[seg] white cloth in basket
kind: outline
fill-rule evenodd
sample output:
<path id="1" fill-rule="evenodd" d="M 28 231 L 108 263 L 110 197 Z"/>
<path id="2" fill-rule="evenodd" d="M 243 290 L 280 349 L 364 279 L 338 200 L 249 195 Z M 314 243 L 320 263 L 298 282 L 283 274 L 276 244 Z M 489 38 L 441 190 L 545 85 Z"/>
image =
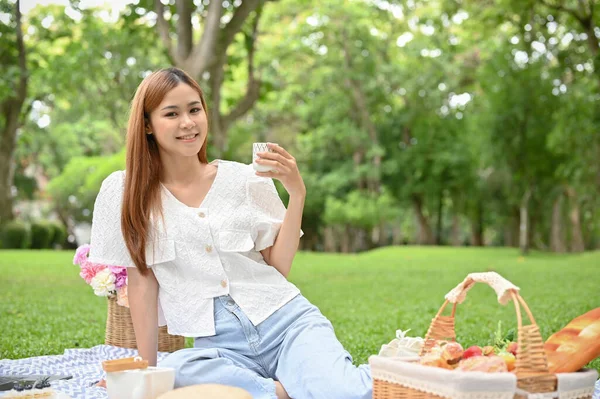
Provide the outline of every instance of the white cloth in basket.
<path id="1" fill-rule="evenodd" d="M 519 288 L 495 272 L 488 272 L 484 273 L 471 273 L 459 284 L 444 297 L 451 303 L 461 303 L 465 300 L 467 292 L 471 289 L 475 282 L 486 283 L 490 285 L 495 291 L 498 297 L 498 302 L 505 306 L 511 298 L 510 293 L 511 290 L 519 292 Z"/>
<path id="2" fill-rule="evenodd" d="M 588 398 L 593 395 L 595 382 L 598 377 L 597 371 L 592 369 L 587 369 L 583 371 L 572 373 L 560 373 L 556 374 L 557 378 L 557 391 L 548 393 L 528 393 L 526 397 L 529 399 L 552 399 L 556 398 L 561 399 L 579 399 Z M 522 394 L 525 392 L 517 388 L 517 392 Z"/>
<path id="3" fill-rule="evenodd" d="M 383 344 L 378 355 L 385 357 L 390 357 L 413 358 L 418 359 L 418 356 L 424 344 L 424 339 L 420 337 L 407 337 L 406 334 L 411 330 L 409 329 L 404 331 L 400 330 L 396 330 L 396 338 L 386 345 L 387 344 Z"/>
<path id="4" fill-rule="evenodd" d="M 516 376 L 512 373 L 463 372 L 421 365 L 422 364 L 394 360 L 377 356 L 370 356 L 369 361 L 373 378 L 387 382 L 399 384 L 416 390 L 433 394 L 451 399 L 513 399 L 516 388 Z"/>

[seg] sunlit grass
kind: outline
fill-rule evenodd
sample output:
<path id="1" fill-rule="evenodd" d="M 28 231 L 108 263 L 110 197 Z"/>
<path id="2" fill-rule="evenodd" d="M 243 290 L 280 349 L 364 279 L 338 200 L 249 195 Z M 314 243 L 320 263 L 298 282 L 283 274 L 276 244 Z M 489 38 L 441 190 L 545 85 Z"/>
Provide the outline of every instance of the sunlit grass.
<path id="1" fill-rule="evenodd" d="M 380 345 L 393 339 L 397 329 L 411 329 L 410 335 L 424 335 L 432 318 L 443 303 L 444 295 L 471 272 L 495 270 L 521 288 L 521 294 L 530 307 L 545 339 L 577 316 L 600 305 L 600 251 L 578 255 L 560 255 L 534 253 L 525 258 L 520 257 L 517 250 L 497 248 L 403 247 L 381 249 L 357 255 L 298 253 L 289 279 L 333 322 L 338 338 L 354 357 L 355 363 L 365 363 L 370 355 L 378 352 Z M 106 317 L 106 300 L 94 295 L 92 289 L 78 276 L 78 268 L 72 265 L 73 252 L 37 251 L 0 251 L 0 358 L 16 358 L 63 353 L 65 348 L 88 347 L 103 343 Z M 500 319 L 506 329 L 517 326 L 514 305 L 502 306 L 497 303 L 494 292 L 488 287 L 478 285 L 471 290 L 466 301 L 458 307 L 456 319 L 457 338 L 464 346 L 489 344 Z M 600 360 L 596 360 L 591 366 L 600 370 Z"/>

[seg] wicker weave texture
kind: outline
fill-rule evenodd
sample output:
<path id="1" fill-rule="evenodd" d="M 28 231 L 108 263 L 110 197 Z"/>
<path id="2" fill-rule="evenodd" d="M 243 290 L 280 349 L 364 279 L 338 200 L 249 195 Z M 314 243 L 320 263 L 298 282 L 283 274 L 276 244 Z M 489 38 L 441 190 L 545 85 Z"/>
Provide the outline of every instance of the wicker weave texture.
<path id="1" fill-rule="evenodd" d="M 440 399 L 443 397 L 412 389 L 404 386 L 377 379 L 373 379 L 373 399 Z"/>
<path id="2" fill-rule="evenodd" d="M 118 305 L 115 298 L 108 298 L 108 312 L 106 325 L 105 344 L 125 348 L 131 348 L 136 349 L 137 347 L 133 325 L 129 308 Z M 167 331 L 167 326 L 161 326 L 158 331 L 158 351 L 165 352 L 172 352 L 184 348 L 186 339 L 182 336 L 170 335 Z"/>

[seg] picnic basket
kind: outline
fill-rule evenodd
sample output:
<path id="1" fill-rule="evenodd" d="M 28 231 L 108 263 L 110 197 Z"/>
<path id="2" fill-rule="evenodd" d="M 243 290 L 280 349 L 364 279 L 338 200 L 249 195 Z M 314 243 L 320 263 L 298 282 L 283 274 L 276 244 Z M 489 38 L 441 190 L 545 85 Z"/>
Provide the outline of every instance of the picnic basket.
<path id="1" fill-rule="evenodd" d="M 118 305 L 115 297 L 108 297 L 108 310 L 105 337 L 105 344 L 125 348 L 131 348 L 136 349 L 137 347 L 133 325 L 129 308 Z M 172 352 L 184 348 L 185 344 L 185 338 L 181 336 L 172 335 L 167 332 L 167 326 L 161 326 L 158 331 L 158 351 L 165 352 Z"/>
<path id="2" fill-rule="evenodd" d="M 465 280 L 447 294 L 443 304 L 433 319 L 427 332 L 420 355 L 429 353 L 437 340 L 456 341 L 455 317 L 457 305 L 465 299 L 467 291 L 477 282 L 488 284 L 496 291 L 499 303 L 504 304 L 511 300 L 515 306 L 518 330 L 518 350 L 515 370 L 510 373 L 463 372 L 422 365 L 417 362 L 376 356 L 369 357 L 373 379 L 373 399 L 432 399 L 443 398 L 498 399 L 551 398 L 591 399 L 597 375 L 595 370 L 572 373 L 554 374 L 549 372 L 542 337 L 538 326 L 528 306 L 519 293 L 519 288 L 495 272 L 469 274 Z M 450 302 L 452 305 L 450 315 L 442 315 Z M 528 326 L 523 323 L 523 315 L 529 320 Z"/>

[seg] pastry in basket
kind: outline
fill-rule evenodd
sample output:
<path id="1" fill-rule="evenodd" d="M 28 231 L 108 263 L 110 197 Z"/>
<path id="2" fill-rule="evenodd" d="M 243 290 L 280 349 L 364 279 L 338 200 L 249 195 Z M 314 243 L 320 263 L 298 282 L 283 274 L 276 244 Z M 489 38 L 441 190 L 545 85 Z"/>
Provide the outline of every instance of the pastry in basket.
<path id="1" fill-rule="evenodd" d="M 548 361 L 549 371 L 556 373 L 563 373 L 574 372 L 579 370 L 591 361 L 600 356 L 600 307 L 575 318 L 562 329 L 548 338 L 544 346 Z"/>
<path id="2" fill-rule="evenodd" d="M 507 366 L 505 362 L 501 357 L 497 356 L 476 356 L 466 359 L 462 360 L 459 364 L 457 370 L 462 371 L 470 371 L 493 372 L 508 372 Z"/>
<path id="3" fill-rule="evenodd" d="M 424 365 L 448 369 L 454 369 L 462 358 L 464 351 L 461 345 L 457 342 L 437 341 L 428 353 L 427 353 L 420 359 L 420 363 Z"/>

